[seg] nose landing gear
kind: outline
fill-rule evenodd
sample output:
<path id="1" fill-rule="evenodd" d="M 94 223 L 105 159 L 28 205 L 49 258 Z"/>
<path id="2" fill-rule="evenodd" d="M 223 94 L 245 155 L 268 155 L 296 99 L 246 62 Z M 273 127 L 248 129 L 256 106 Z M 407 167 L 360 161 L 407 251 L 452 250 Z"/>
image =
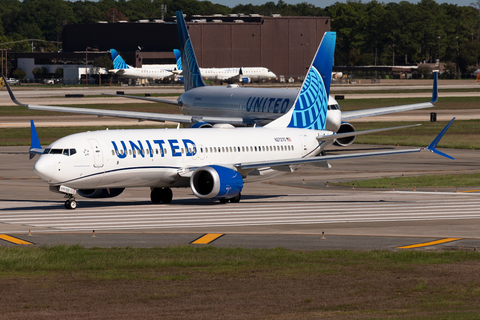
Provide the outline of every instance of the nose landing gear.
<path id="1" fill-rule="evenodd" d="M 70 194 L 66 194 L 65 197 L 68 199 L 65 202 L 65 208 L 71 210 L 73 210 L 77 208 L 77 203 L 74 197 Z"/>

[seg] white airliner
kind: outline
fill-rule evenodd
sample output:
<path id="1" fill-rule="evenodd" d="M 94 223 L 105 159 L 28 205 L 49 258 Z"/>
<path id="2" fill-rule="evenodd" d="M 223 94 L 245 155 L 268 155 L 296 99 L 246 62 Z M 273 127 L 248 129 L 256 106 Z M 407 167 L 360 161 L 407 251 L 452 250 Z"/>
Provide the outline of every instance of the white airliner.
<path id="1" fill-rule="evenodd" d="M 391 130 L 396 128 L 377 129 L 352 133 L 337 134 L 325 129 L 328 106 L 328 94 L 324 79 L 330 79 L 333 65 L 332 60 L 323 57 L 333 55 L 336 33 L 327 31 L 322 40 L 302 86 L 294 100 L 293 107 L 287 113 L 263 127 L 235 127 L 229 124 L 217 124 L 209 129 L 195 128 L 175 129 L 109 130 L 79 133 L 62 138 L 42 149 L 32 120 L 32 144 L 30 150 L 31 155 L 41 154 L 33 168 L 37 175 L 50 186 L 50 190 L 64 194 L 67 199 L 64 206 L 68 209 L 75 209 L 77 205 L 74 195 L 103 198 L 119 195 L 126 187 L 151 187 L 150 197 L 153 203 L 170 203 L 173 196 L 171 188 L 190 187 L 195 196 L 204 199 L 218 199 L 222 202 L 239 202 L 244 182 L 255 181 L 286 172 L 292 172 L 295 166 L 302 164 L 320 164 L 332 160 L 411 153 L 426 150 L 454 159 L 437 150 L 436 146 L 453 121 L 449 123 L 427 148 L 422 148 L 326 156 L 317 156 L 338 138 Z M 186 83 L 202 82 L 200 73 L 195 71 Z M 194 55 L 190 41 L 185 41 L 184 51 Z M 18 103 L 9 85 L 5 84 L 12 100 Z"/>
<path id="2" fill-rule="evenodd" d="M 159 67 L 141 68 L 136 68 L 127 64 L 118 53 L 115 49 L 110 49 L 110 51 L 114 67 L 114 69 L 108 71 L 121 77 L 128 78 L 156 79 L 162 79 L 173 75 L 172 71 L 176 68 L 176 65 L 167 65 Z"/>
<path id="3" fill-rule="evenodd" d="M 219 81 L 231 83 L 238 82 L 242 82 L 246 83 L 251 82 L 260 81 L 263 79 L 275 79 L 276 75 L 268 69 L 263 67 L 234 67 L 230 68 L 199 68 L 203 79 L 208 80 Z M 176 71 L 173 71 L 173 73 L 181 74 L 183 70 L 181 62 L 181 53 L 179 49 L 174 49 L 175 58 L 177 62 L 177 66 Z"/>
<path id="4" fill-rule="evenodd" d="M 245 88 L 234 84 L 225 87 L 211 86 L 206 86 L 202 78 L 182 12 L 177 12 L 177 26 L 182 59 L 185 92 L 175 101 L 149 97 L 143 97 L 108 94 L 107 95 L 172 104 L 178 106 L 183 114 L 169 114 L 78 108 L 50 106 L 27 105 L 16 102 L 20 105 L 29 107 L 28 109 L 97 115 L 163 122 L 170 121 L 182 123 L 185 127 L 202 128 L 211 127 L 215 124 L 226 123 L 236 126 L 262 126 L 285 114 L 293 105 L 299 90 L 289 89 L 261 88 Z M 337 102 L 329 96 L 331 77 L 323 79 L 327 91 L 328 103 L 328 109 L 326 123 L 327 130 L 339 133 L 355 132 L 354 126 L 346 121 L 358 118 L 411 110 L 433 107 L 438 98 L 437 83 L 437 72 L 435 75 L 431 102 L 380 108 L 342 112 Z M 355 136 L 350 134 L 348 137 L 339 138 L 334 142 L 341 146 L 347 146 L 353 143 Z M 333 52 L 321 53 L 323 62 L 319 67 L 333 63 Z M 331 71 L 321 69 L 320 73 L 330 75 Z M 187 42 L 189 51 L 185 50 Z"/>

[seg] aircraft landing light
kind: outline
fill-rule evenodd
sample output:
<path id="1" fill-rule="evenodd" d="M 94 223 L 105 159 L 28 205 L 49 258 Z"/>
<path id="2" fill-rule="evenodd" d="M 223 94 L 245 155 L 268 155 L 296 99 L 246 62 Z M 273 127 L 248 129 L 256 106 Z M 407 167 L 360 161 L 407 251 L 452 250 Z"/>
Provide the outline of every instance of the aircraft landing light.
<path id="1" fill-rule="evenodd" d="M 445 243 L 460 240 L 463 238 L 444 238 L 446 239 L 442 239 L 434 241 L 418 244 L 410 245 L 401 247 L 397 247 L 397 249 L 409 249 L 423 247 L 435 245 Z"/>
<path id="2" fill-rule="evenodd" d="M 209 244 L 216 240 L 225 234 L 206 234 L 191 242 L 191 244 Z"/>
<path id="3" fill-rule="evenodd" d="M 16 244 L 27 245 L 33 244 L 33 243 L 19 239 L 19 238 L 14 237 L 4 234 L 0 234 L 0 239 L 1 239 L 8 242 Z"/>

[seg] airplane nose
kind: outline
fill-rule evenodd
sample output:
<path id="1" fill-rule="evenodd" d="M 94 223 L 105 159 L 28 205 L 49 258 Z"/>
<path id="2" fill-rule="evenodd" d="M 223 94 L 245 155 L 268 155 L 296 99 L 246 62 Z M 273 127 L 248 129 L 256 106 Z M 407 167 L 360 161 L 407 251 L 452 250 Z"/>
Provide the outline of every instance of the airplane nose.
<path id="1" fill-rule="evenodd" d="M 52 182 L 54 174 L 54 162 L 44 156 L 40 156 L 34 166 L 34 172 L 43 180 L 48 183 Z"/>

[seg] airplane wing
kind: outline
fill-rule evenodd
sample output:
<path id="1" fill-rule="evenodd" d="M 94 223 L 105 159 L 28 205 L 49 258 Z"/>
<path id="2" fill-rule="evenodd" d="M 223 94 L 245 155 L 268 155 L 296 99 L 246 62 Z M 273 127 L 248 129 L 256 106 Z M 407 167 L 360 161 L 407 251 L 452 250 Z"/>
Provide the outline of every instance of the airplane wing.
<path id="1" fill-rule="evenodd" d="M 292 159 L 269 161 L 239 163 L 234 165 L 238 170 L 247 169 L 255 169 L 265 167 L 270 167 L 274 168 L 277 166 L 282 167 L 292 165 L 315 163 L 336 160 L 378 156 L 413 153 L 420 152 L 424 150 L 427 150 L 453 160 L 454 158 L 437 150 L 436 146 L 455 119 L 454 117 L 427 147 L 410 149 L 396 150 L 375 152 L 363 153 L 356 153 L 341 155 L 322 156 L 307 158 Z"/>
<path id="2" fill-rule="evenodd" d="M 437 85 L 438 79 L 438 72 L 434 72 L 434 81 L 432 93 L 432 99 L 430 102 L 413 104 L 396 106 L 389 107 L 368 109 L 362 110 L 350 111 L 342 112 L 342 121 L 346 121 L 359 118 L 386 114 L 398 112 L 415 110 L 420 109 L 434 107 L 434 105 L 438 99 L 438 89 Z"/>
<path id="3" fill-rule="evenodd" d="M 175 100 L 161 99 L 157 98 L 145 97 L 136 96 L 126 95 L 113 94 L 105 93 L 101 93 L 102 95 L 118 97 L 124 98 L 128 98 L 141 100 L 155 102 L 159 103 L 158 102 L 179 106 L 182 105 L 181 103 Z"/>
<path id="4" fill-rule="evenodd" d="M 243 118 L 235 117 L 226 117 L 194 116 L 179 114 L 170 114 L 152 113 L 129 111 L 124 111 L 100 109 L 79 108 L 69 107 L 24 104 L 18 101 L 14 95 L 9 85 L 4 81 L 8 92 L 13 102 L 18 105 L 26 107 L 31 110 L 36 110 L 60 112 L 92 115 L 118 117 L 123 118 L 136 119 L 146 121 L 152 121 L 163 122 L 168 121 L 192 124 L 199 122 L 217 123 L 244 124 Z M 2 75 L 3 79 L 6 78 Z"/>

